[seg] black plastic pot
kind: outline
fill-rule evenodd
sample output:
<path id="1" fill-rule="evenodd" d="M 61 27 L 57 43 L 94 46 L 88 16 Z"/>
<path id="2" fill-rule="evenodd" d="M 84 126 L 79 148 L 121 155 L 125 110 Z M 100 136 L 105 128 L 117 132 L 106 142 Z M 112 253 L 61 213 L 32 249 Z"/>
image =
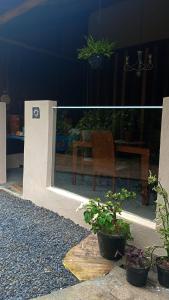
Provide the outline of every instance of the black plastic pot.
<path id="1" fill-rule="evenodd" d="M 117 260 L 121 258 L 124 254 L 125 249 L 126 239 L 122 236 L 115 235 L 113 236 L 111 235 L 107 235 L 101 232 L 100 232 L 98 233 L 97 233 L 99 248 L 101 256 L 107 259 L 112 260 Z"/>
<path id="2" fill-rule="evenodd" d="M 167 269 L 163 266 L 160 263 L 161 258 L 157 258 L 156 262 L 158 275 L 158 280 L 160 284 L 161 285 L 165 287 L 165 288 L 169 288 L 169 269 Z"/>
<path id="3" fill-rule="evenodd" d="M 104 61 L 104 57 L 101 55 L 95 55 L 91 56 L 88 60 L 89 64 L 91 65 L 92 69 L 98 69 L 102 67 Z"/>
<path id="4" fill-rule="evenodd" d="M 138 287 L 142 287 L 146 285 L 148 276 L 148 274 L 150 267 L 140 268 L 136 268 L 132 266 L 128 265 L 126 267 L 126 271 L 127 281 L 131 284 Z"/>

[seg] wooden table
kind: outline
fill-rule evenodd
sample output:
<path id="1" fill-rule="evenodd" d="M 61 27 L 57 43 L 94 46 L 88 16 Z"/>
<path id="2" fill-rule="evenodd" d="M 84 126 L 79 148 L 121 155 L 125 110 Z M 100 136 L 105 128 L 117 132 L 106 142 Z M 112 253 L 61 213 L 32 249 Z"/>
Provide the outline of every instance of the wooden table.
<path id="1" fill-rule="evenodd" d="M 118 145 L 117 143 L 116 148 L 116 152 L 126 153 L 135 154 L 139 155 L 141 159 L 141 172 L 140 177 L 142 184 L 142 204 L 144 205 L 148 205 L 148 194 L 147 183 L 149 168 L 149 163 L 150 151 L 148 148 L 140 147 L 125 145 Z M 76 184 L 77 163 L 77 160 L 78 148 L 92 148 L 92 144 L 91 142 L 81 141 L 75 141 L 73 144 L 73 184 Z"/>

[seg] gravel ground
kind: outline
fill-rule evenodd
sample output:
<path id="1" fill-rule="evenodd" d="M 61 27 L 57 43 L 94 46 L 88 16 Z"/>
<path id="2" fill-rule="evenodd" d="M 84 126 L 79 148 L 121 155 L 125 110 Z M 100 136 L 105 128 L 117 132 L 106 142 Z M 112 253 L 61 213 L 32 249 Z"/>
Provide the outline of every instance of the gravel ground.
<path id="1" fill-rule="evenodd" d="M 77 283 L 78 281 L 71 273 L 66 270 L 62 264 L 62 260 L 68 250 L 88 234 L 87 230 L 75 224 L 70 220 L 62 217 L 57 214 L 46 209 L 40 208 L 28 201 L 17 198 L 0 190 L 0 237 L 1 241 L 0 246 L 0 300 L 14 300 L 29 299 L 41 295 L 47 294 L 54 290 L 60 289 Z"/>

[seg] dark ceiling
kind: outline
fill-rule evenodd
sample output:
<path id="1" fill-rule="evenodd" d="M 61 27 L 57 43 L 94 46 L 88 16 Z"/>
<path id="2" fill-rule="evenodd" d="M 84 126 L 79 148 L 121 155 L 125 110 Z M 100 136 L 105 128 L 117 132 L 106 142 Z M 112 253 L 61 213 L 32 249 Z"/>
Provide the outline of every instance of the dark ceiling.
<path id="1" fill-rule="evenodd" d="M 70 51 L 67 50 L 71 35 L 72 44 L 77 44 L 77 39 L 80 46 L 83 42 L 84 38 L 84 34 L 87 34 L 88 28 L 88 19 L 91 13 L 99 8 L 100 0 L 50 0 L 44 2 L 32 9 L 18 16 L 13 18 L 0 26 L 0 39 L 2 43 L 9 45 L 13 45 L 18 43 L 18 47 L 22 47 L 21 43 L 31 46 L 46 49 L 52 52 L 57 52 L 61 49 L 66 52 L 71 52 L 72 45 L 70 45 Z M 6 0 L 0 4 L 0 14 L 8 10 L 8 12 L 26 1 L 16 0 Z M 117 0 L 105 0 L 101 2 L 102 7 L 113 3 Z M 63 48 L 63 44 L 67 46 Z"/>
<path id="2" fill-rule="evenodd" d="M 25 1 L 23 0 L 4 0 L 0 2 L 0 15 L 21 4 Z"/>
<path id="3" fill-rule="evenodd" d="M 0 94 L 6 87 L 13 100 L 11 107 L 11 112 L 14 113 L 23 110 L 23 103 L 24 99 L 60 99 L 60 104 L 77 104 L 80 99 L 85 102 L 86 86 L 86 70 L 85 64 L 77 59 L 77 49 L 84 45 L 84 38 L 88 33 L 88 20 L 91 13 L 99 8 L 100 0 L 36 0 L 35 1 L 44 2 L 32 9 L 17 16 L 0 25 Z M 25 2 L 20 0 L 5 0 L 3 4 L 0 0 L 0 17 L 6 13 L 10 14 L 19 5 Z M 110 5 L 115 2 L 125 0 L 102 0 L 101 7 Z"/>

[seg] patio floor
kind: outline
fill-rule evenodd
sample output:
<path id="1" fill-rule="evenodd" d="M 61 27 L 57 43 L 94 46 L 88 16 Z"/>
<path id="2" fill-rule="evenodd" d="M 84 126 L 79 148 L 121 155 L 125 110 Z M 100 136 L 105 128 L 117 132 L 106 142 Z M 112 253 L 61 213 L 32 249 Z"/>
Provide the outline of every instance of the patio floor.
<path id="1" fill-rule="evenodd" d="M 42 295 L 49 294 L 52 290 L 56 290 L 76 284 L 78 281 L 73 275 L 64 268 L 62 261 L 68 250 L 75 245 L 88 234 L 87 230 L 75 224 L 70 220 L 64 218 L 53 212 L 36 206 L 29 201 L 17 198 L 1 190 L 0 193 L 0 234 L 1 238 L 0 253 L 0 268 L 1 272 L 0 276 L 1 280 L 0 289 L 0 300 L 30 299 Z"/>

